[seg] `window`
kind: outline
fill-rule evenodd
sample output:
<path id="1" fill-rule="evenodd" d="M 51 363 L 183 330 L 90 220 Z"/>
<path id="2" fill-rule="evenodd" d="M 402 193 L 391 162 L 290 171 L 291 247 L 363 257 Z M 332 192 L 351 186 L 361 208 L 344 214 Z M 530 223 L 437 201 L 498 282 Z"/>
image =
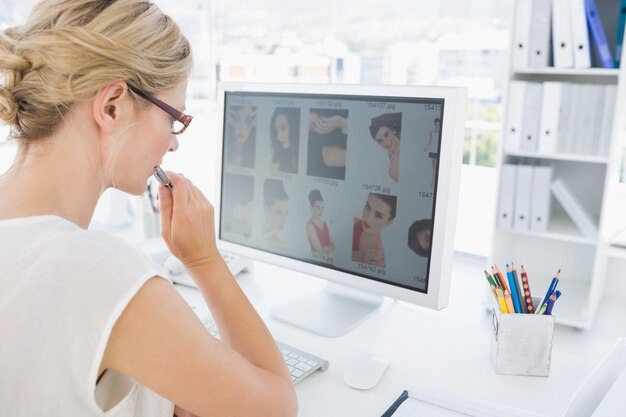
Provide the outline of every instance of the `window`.
<path id="1" fill-rule="evenodd" d="M 398 0 L 391 2 L 380 0 L 325 0 L 311 3 L 293 2 L 285 0 L 241 0 L 235 3 L 224 0 L 157 0 L 157 4 L 178 22 L 193 45 L 196 64 L 189 84 L 187 108 L 196 119 L 185 134 L 185 146 L 169 158 L 168 168 L 185 170 L 193 178 L 199 178 L 199 186 L 211 196 L 212 182 L 205 171 L 206 161 L 212 161 L 213 145 L 206 133 L 215 131 L 215 89 L 218 81 L 242 80 L 276 82 L 333 82 L 346 83 L 462 85 L 469 89 L 464 163 L 473 167 L 494 167 L 501 126 L 502 94 L 507 70 L 508 25 L 512 2 L 496 0 L 443 0 L 439 1 L 415 0 Z M 24 21 L 34 1 L 0 1 L 0 27 Z M 486 191 L 480 185 L 463 183 L 465 187 L 476 187 L 476 196 Z M 485 219 L 485 236 L 489 237 L 492 219 Z"/>

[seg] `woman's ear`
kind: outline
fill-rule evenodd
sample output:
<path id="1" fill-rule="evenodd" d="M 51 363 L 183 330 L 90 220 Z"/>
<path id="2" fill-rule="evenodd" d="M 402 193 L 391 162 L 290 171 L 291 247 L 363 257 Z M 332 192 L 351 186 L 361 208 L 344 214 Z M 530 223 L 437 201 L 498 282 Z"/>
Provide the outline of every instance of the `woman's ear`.
<path id="1" fill-rule="evenodd" d="M 127 84 L 122 81 L 106 84 L 98 92 L 93 100 L 92 113 L 95 121 L 101 131 L 107 133 L 115 131 L 121 119 L 123 111 L 129 108 L 128 103 L 124 101 L 129 97 Z"/>

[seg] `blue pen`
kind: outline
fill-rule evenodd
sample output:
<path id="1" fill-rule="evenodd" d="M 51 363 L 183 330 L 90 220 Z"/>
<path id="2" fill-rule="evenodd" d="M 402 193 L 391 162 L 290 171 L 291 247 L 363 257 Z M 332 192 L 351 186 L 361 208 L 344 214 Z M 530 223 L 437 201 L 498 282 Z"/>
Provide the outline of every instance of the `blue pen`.
<path id="1" fill-rule="evenodd" d="M 507 277 L 509 284 L 512 299 L 514 307 L 515 313 L 522 313 L 522 309 L 521 307 L 517 289 L 517 285 L 513 274 L 508 264 L 506 264 L 507 272 Z"/>
<path id="2" fill-rule="evenodd" d="M 548 290 L 542 301 L 539 305 L 540 308 L 543 304 L 547 303 L 549 297 L 556 291 L 556 287 L 558 283 L 561 269 L 559 269 L 553 278 Z"/>
<path id="3" fill-rule="evenodd" d="M 556 290 L 549 298 L 547 302 L 547 306 L 545 311 L 545 315 L 551 315 L 556 299 Z"/>

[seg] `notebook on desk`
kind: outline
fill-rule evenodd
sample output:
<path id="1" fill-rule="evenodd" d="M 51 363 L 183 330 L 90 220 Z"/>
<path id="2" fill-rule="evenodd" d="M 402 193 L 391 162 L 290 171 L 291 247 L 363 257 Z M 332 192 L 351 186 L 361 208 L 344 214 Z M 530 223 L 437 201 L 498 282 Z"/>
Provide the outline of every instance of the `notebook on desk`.
<path id="1" fill-rule="evenodd" d="M 539 415 L 525 410 L 521 410 L 492 403 L 484 402 L 472 401 L 455 397 L 418 387 L 413 387 L 409 390 L 405 390 L 381 417 L 494 417 L 539 417 Z"/>
<path id="2" fill-rule="evenodd" d="M 599 417 L 623 415 L 623 407 L 626 403 L 623 399 L 626 385 L 626 338 L 619 338 L 606 356 L 600 362 L 587 379 L 583 382 L 566 412 L 564 417 L 586 417 L 590 416 Z"/>

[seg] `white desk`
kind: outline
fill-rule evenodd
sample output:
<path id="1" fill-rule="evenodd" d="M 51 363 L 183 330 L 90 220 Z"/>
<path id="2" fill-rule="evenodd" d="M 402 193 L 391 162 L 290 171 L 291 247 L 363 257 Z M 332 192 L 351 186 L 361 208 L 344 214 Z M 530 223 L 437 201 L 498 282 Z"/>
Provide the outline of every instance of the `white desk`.
<path id="1" fill-rule="evenodd" d="M 380 311 L 346 335 L 338 338 L 324 338 L 292 327 L 270 318 L 269 311 L 273 307 L 322 289 L 326 281 L 264 264 L 255 262 L 253 272 L 239 275 L 237 281 L 258 310 L 277 339 L 329 360 L 330 366 L 326 372 L 317 372 L 296 387 L 301 417 L 321 417 L 380 416 L 395 400 L 404 389 L 417 385 L 456 396 L 476 400 L 486 399 L 548 416 L 558 416 L 563 412 L 578 387 L 593 368 L 591 361 L 553 350 L 550 376 L 546 378 L 495 375 L 492 370 L 489 355 L 490 332 L 485 328 L 470 326 L 444 318 L 441 313 L 386 299 Z M 378 385 L 369 391 L 361 391 L 350 388 L 343 383 L 343 373 L 346 364 L 353 355 L 360 352 L 371 352 L 392 357 L 392 362 Z M 179 286 L 179 291 L 195 308 L 199 316 L 203 317 L 209 314 L 197 290 Z"/>

